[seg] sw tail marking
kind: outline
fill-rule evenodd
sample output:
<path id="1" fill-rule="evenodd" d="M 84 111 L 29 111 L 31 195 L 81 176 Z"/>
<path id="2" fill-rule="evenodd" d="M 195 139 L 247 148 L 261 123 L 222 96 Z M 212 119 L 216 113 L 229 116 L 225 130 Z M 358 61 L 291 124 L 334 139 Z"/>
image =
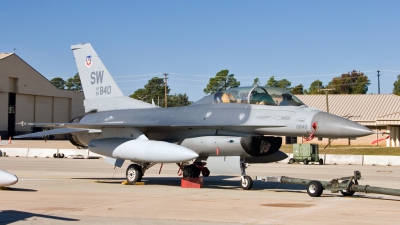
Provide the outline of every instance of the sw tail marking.
<path id="1" fill-rule="evenodd" d="M 103 69 L 103 71 L 93 72 L 91 74 L 91 84 L 100 84 L 98 83 L 102 84 L 103 77 L 104 71 Z"/>

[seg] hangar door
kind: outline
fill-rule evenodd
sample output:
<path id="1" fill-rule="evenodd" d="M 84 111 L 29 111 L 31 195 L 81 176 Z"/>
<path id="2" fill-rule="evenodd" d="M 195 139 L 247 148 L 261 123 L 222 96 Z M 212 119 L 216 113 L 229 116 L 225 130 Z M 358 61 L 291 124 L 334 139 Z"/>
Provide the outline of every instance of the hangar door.
<path id="1" fill-rule="evenodd" d="M 8 132 L 8 137 L 10 137 L 14 136 L 15 132 L 15 121 L 16 101 L 16 94 L 14 93 L 9 93 L 8 106 L 8 127 L 7 134 Z"/>

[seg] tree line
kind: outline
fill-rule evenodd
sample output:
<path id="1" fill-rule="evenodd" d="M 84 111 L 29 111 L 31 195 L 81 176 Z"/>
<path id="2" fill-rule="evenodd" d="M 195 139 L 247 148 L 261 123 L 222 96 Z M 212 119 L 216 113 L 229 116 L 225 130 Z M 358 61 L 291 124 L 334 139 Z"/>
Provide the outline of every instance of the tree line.
<path id="1" fill-rule="evenodd" d="M 79 75 L 79 73 L 76 73 L 72 78 L 68 78 L 66 82 L 62 77 L 56 77 L 49 81 L 53 84 L 53 85 L 59 89 L 74 90 L 78 91 L 82 91 L 82 86 L 81 81 Z"/>
<path id="2" fill-rule="evenodd" d="M 364 73 L 355 70 L 343 74 L 339 77 L 335 77 L 325 86 L 322 81 L 318 80 L 313 81 L 309 88 L 305 89 L 303 85 L 301 84 L 292 87 L 292 82 L 286 79 L 278 80 L 275 79 L 275 76 L 271 76 L 270 78 L 264 86 L 275 87 L 285 89 L 292 92 L 294 94 L 325 94 L 325 91 L 329 91 L 330 94 L 366 94 L 368 90 L 368 86 L 371 84 L 369 79 Z M 238 81 L 234 78 L 234 74 L 229 74 L 229 70 L 222 70 L 218 72 L 214 78 L 210 78 L 209 82 L 204 90 L 204 93 L 211 94 L 222 90 L 226 90 L 227 88 L 238 87 L 240 86 L 240 81 Z M 252 86 L 256 85 L 260 86 L 259 78 L 255 78 Z M 400 90 L 400 81 L 398 83 L 398 84 Z M 399 76 L 399 81 L 400 79 L 400 74 Z"/>
<path id="3" fill-rule="evenodd" d="M 341 76 L 332 78 L 332 80 L 325 85 L 318 79 L 311 83 L 309 88 L 307 89 L 301 84 L 292 87 L 292 82 L 286 79 L 277 80 L 272 75 L 264 86 L 275 87 L 285 89 L 294 94 L 324 94 L 327 92 L 330 94 L 366 94 L 371 83 L 367 76 L 362 72 L 354 70 L 347 73 L 343 73 Z M 129 97 L 149 103 L 155 102 L 155 104 L 164 107 L 165 103 L 165 87 L 163 78 L 152 77 L 144 87 L 137 90 L 131 95 Z M 214 77 L 210 78 L 208 83 L 203 91 L 206 94 L 211 94 L 231 88 L 240 87 L 240 82 L 234 76 L 234 74 L 229 74 L 229 70 L 220 70 Z M 82 91 L 82 86 L 78 72 L 74 77 L 70 78 L 66 81 L 59 77 L 53 78 L 50 82 L 55 86 L 60 89 L 75 90 Z M 186 93 L 182 94 L 176 94 L 170 95 L 170 89 L 169 86 L 166 87 L 168 107 L 187 106 L 193 104 L 192 103 Z M 393 85 L 393 94 L 400 95 L 400 74 L 397 78 Z M 262 86 L 258 78 L 254 78 L 253 86 Z"/>

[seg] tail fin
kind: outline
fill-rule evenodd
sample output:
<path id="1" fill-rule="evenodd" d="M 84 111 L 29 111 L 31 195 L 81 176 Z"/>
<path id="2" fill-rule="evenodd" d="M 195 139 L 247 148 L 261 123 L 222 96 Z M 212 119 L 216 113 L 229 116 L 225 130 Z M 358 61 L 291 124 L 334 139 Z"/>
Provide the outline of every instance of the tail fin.
<path id="1" fill-rule="evenodd" d="M 84 91 L 85 99 L 90 99 L 112 97 L 116 97 L 123 96 L 122 92 L 106 68 L 97 54 L 89 43 L 73 45 L 70 47 L 73 51 L 75 58 L 82 85 Z"/>
<path id="2" fill-rule="evenodd" d="M 71 48 L 73 51 L 75 58 L 85 96 L 84 105 L 86 113 L 103 111 L 127 109 L 148 108 L 158 107 L 148 103 L 147 103 L 125 96 L 115 82 L 90 44 L 84 44 L 72 45 Z"/>

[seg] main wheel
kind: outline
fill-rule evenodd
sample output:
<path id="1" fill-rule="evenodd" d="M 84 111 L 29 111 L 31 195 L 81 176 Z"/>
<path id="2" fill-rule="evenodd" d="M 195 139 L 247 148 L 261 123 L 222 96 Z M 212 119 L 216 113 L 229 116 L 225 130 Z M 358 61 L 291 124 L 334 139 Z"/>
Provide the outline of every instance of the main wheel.
<path id="1" fill-rule="evenodd" d="M 204 177 L 208 177 L 210 174 L 210 172 L 208 168 L 204 167 L 202 171 L 201 172 L 203 176 Z"/>
<path id="2" fill-rule="evenodd" d="M 127 169 L 126 174 L 126 178 L 128 183 L 131 184 L 131 185 L 141 181 L 143 173 L 142 174 L 142 170 L 140 166 L 136 164 L 131 164 Z"/>
<path id="3" fill-rule="evenodd" d="M 309 161 L 306 157 L 303 161 L 303 162 L 306 166 L 309 162 Z"/>
<path id="4" fill-rule="evenodd" d="M 352 196 L 356 193 L 354 191 L 350 191 L 342 190 L 344 191 L 340 191 L 343 196 Z M 354 184 L 353 181 L 350 181 L 350 186 Z M 347 181 L 343 181 L 340 183 L 347 183 Z"/>
<path id="5" fill-rule="evenodd" d="M 187 166 L 186 165 L 183 169 L 183 177 L 195 178 L 200 176 L 200 171 L 196 166 L 192 164 L 193 165 Z"/>
<path id="6" fill-rule="evenodd" d="M 322 185 L 319 181 L 311 180 L 307 185 L 307 193 L 312 197 L 317 197 L 321 196 L 322 193 L 324 189 Z"/>
<path id="7" fill-rule="evenodd" d="M 293 164 L 295 162 L 293 158 L 290 158 L 288 163 L 291 164 Z"/>
<path id="8" fill-rule="evenodd" d="M 244 190 L 250 190 L 252 188 L 253 182 L 252 178 L 249 176 L 244 176 L 242 180 L 241 178 L 241 185 Z"/>
<path id="9" fill-rule="evenodd" d="M 183 172 L 183 176 L 184 178 L 189 177 L 193 177 L 193 171 L 191 167 L 187 166 L 188 167 L 184 167 L 182 170 Z"/>
<path id="10" fill-rule="evenodd" d="M 323 159 L 321 157 L 319 160 L 319 164 L 322 165 L 323 165 Z"/>
<path id="11" fill-rule="evenodd" d="M 199 168 L 197 168 L 197 166 L 193 164 L 189 166 L 192 168 L 193 172 L 193 176 L 194 178 L 198 178 L 199 177 L 201 172 Z"/>

